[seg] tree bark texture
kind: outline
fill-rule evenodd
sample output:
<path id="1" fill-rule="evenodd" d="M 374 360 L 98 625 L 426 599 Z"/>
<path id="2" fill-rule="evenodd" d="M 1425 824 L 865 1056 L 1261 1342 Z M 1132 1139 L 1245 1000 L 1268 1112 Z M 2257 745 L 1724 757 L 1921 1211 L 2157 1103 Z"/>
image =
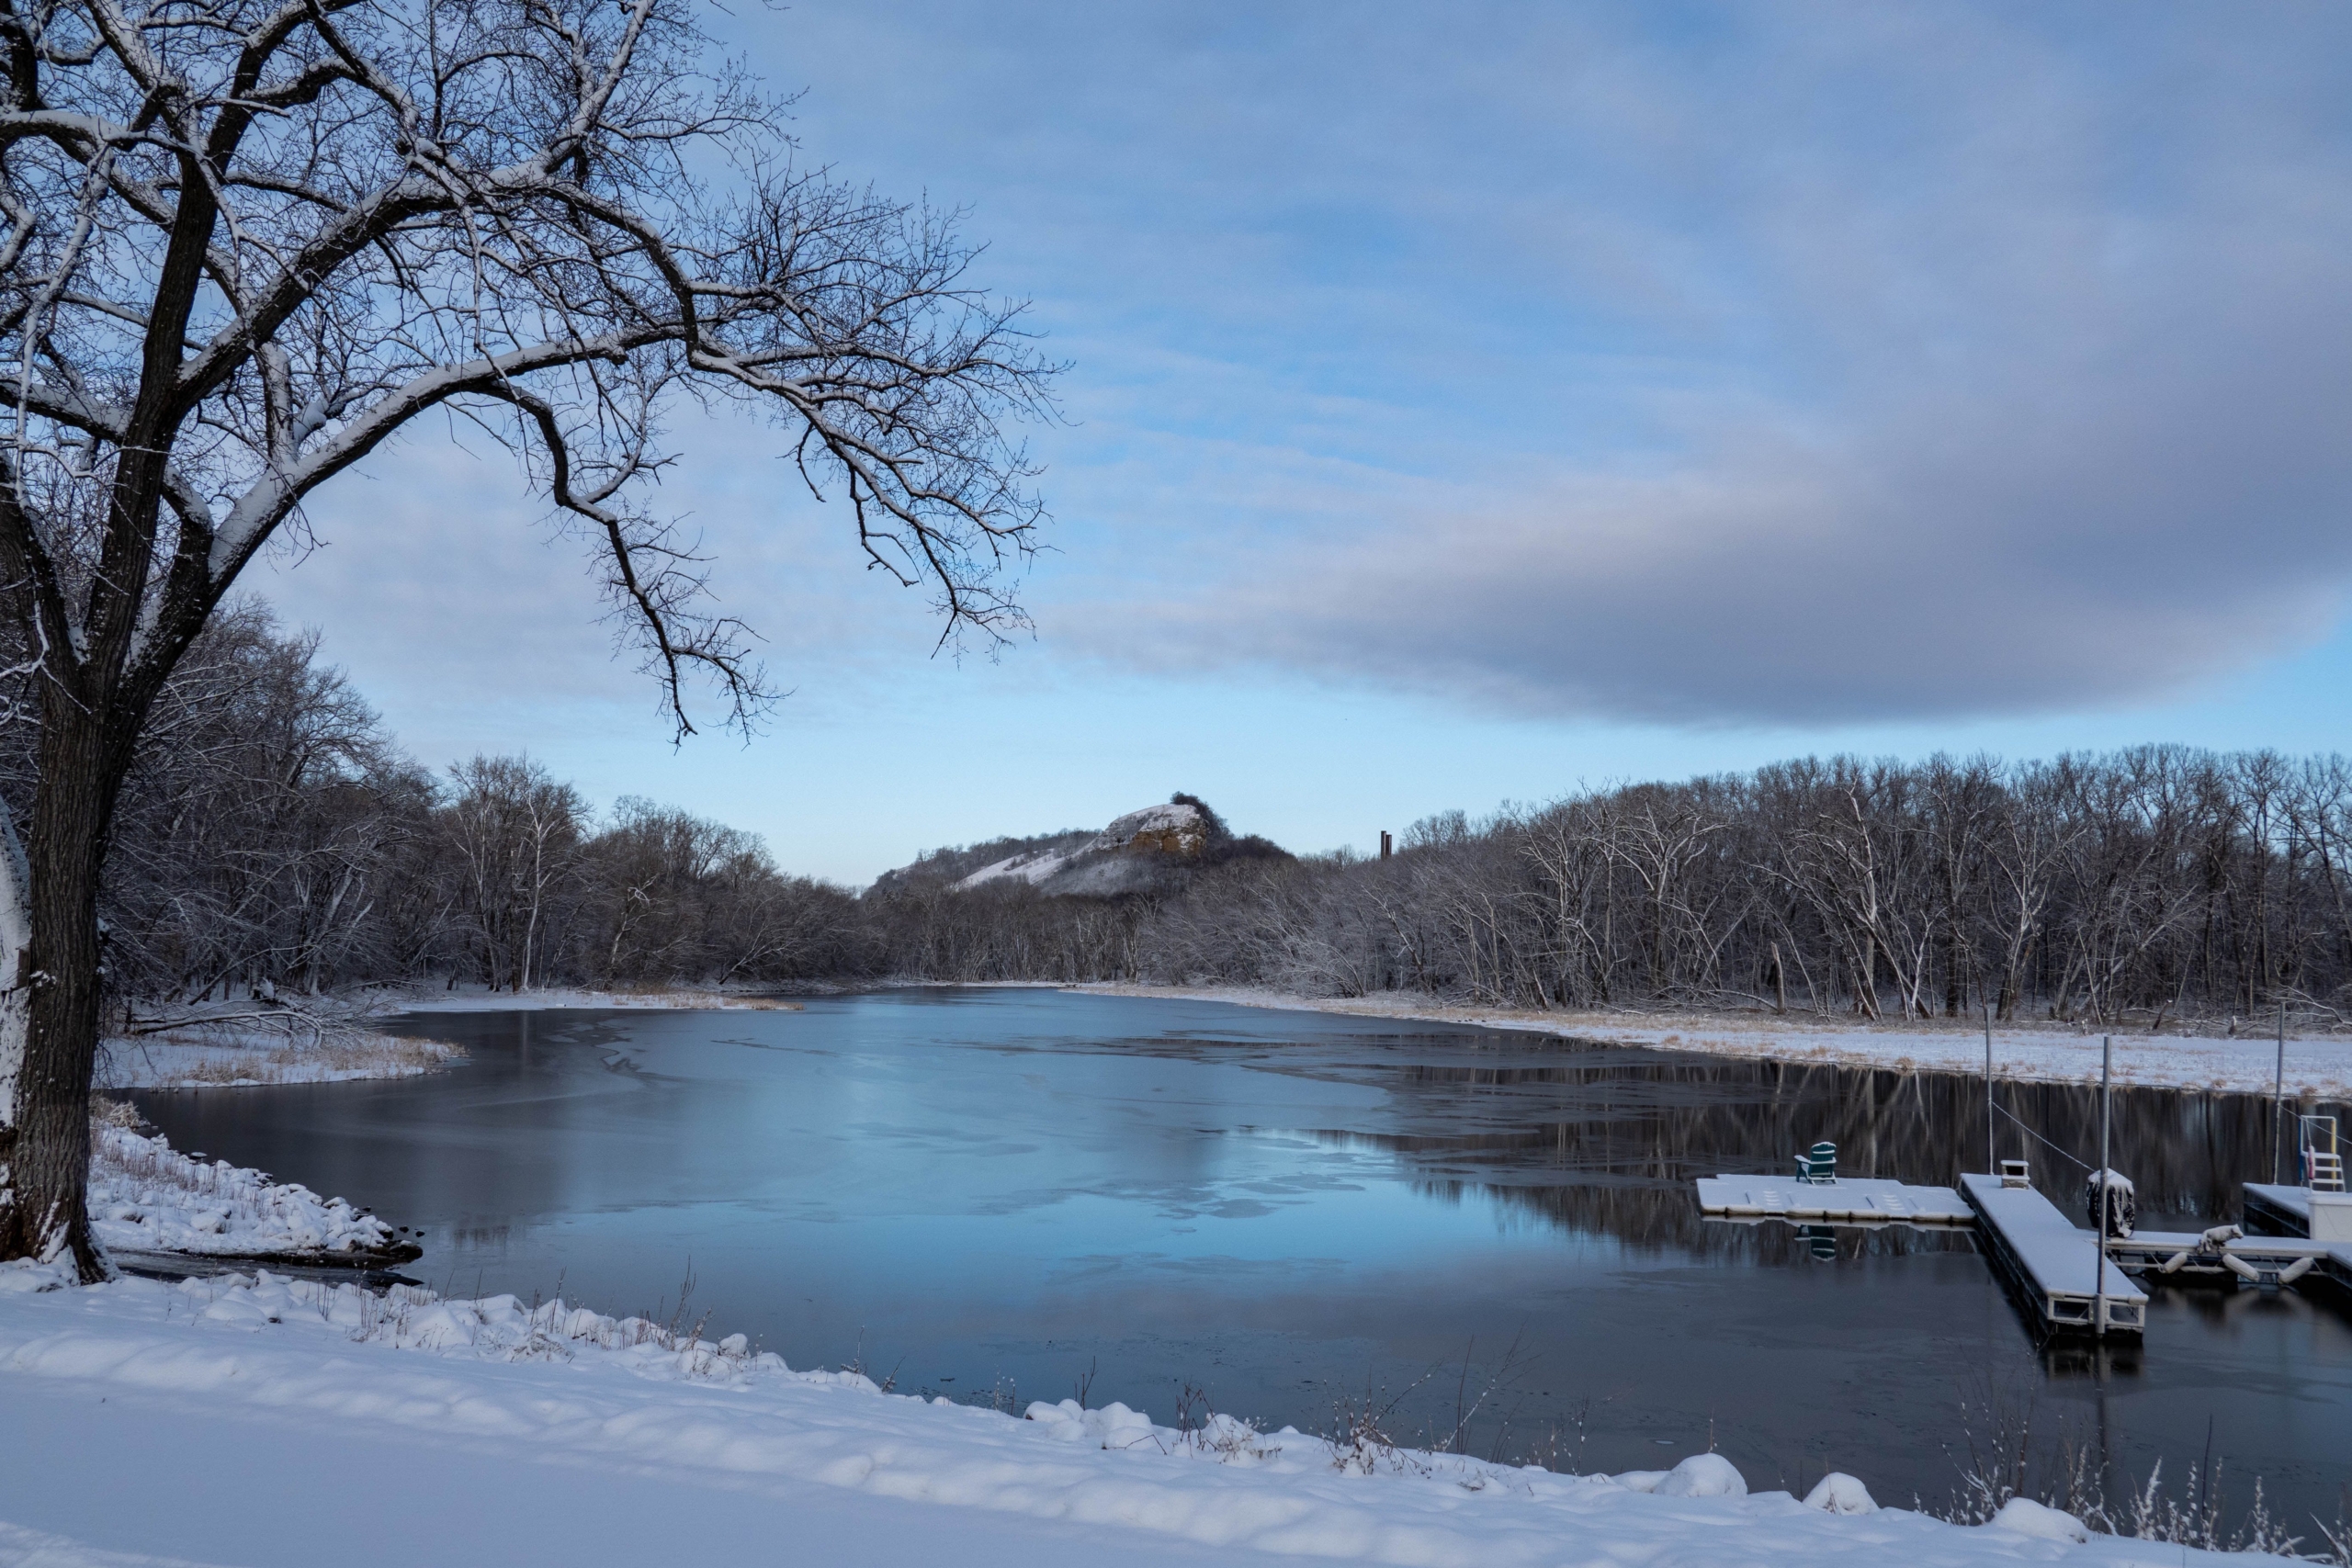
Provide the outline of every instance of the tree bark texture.
<path id="1" fill-rule="evenodd" d="M 43 705 L 39 784 L 27 836 L 28 939 L 17 964 L 24 1010 L 23 1047 L 10 1100 L 6 1190 L 0 1198 L 0 1257 L 70 1258 L 83 1280 L 105 1278 L 110 1269 L 91 1235 L 84 1195 L 90 1153 L 90 1111 L 103 986 L 97 899 L 107 829 L 129 760 L 130 747 L 111 738 L 104 717 L 68 699 L 53 697 Z"/>

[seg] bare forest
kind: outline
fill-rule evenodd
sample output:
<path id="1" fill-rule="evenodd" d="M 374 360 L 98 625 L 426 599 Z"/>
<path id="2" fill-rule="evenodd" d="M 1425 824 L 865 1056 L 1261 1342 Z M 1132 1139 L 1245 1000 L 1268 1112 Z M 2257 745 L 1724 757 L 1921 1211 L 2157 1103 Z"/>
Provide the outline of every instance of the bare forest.
<path id="1" fill-rule="evenodd" d="M 942 979 L 1115 979 L 1261 986 L 1310 995 L 1356 996 L 1385 990 L 1532 1009 L 1686 1006 L 1917 1019 L 1975 1013 L 2155 1029 L 2187 1015 L 2221 1022 L 2286 1005 L 2308 1024 L 2335 1026 L 2352 1004 L 2352 773 L 2341 756 L 2302 759 L 2154 748 L 2021 763 L 1939 757 L 1918 764 L 1838 758 L 1783 762 L 1746 774 L 1591 790 L 1476 819 L 1455 810 L 1416 822 L 1385 861 L 1340 853 L 1284 862 L 1260 860 L 1204 871 L 1177 894 L 1115 906 L 1037 897 L 1016 884 L 962 892 L 906 887 L 874 912 L 899 968 Z"/>
<path id="2" fill-rule="evenodd" d="M 315 660 L 316 636 L 286 633 L 249 603 L 215 618 L 163 691 L 126 784 L 102 888 L 106 976 L 117 1007 L 164 1006 L 262 992 L 340 990 L 373 982 L 429 978 L 515 989 L 557 983 L 772 982 L 873 969 L 872 939 L 847 891 L 782 874 L 752 835 L 634 798 L 594 812 L 576 790 L 524 757 L 472 758 L 435 774 L 405 757 L 343 675 Z M 33 761 L 23 727 L 0 730 L 7 795 L 21 800 L 32 787 Z"/>
<path id="3" fill-rule="evenodd" d="M 1047 897 L 1014 880 L 959 892 L 932 855 L 859 894 L 781 870 L 753 835 L 637 798 L 601 807 L 522 757 L 473 758 L 435 773 L 408 759 L 307 634 L 288 633 L 247 604 L 211 626 L 165 689 L 126 789 L 104 886 L 107 979 L 118 1006 L 181 1003 L 263 990 L 338 990 L 378 982 L 629 986 L 935 980 L 1125 980 L 1250 985 L 1339 997 L 1390 990 L 1527 1009 L 1719 1006 L 1882 1018 L 1997 1014 L 2121 1026 L 2266 1015 L 2282 1000 L 2307 1024 L 2334 1025 L 2352 1003 L 2352 770 L 2344 760 L 2150 749 L 2044 761 L 1801 760 L 1739 775 L 1595 790 L 1476 819 L 1451 811 L 1415 823 L 1386 861 L 1340 854 L 1234 859 L 1121 897 Z M 12 797 L 30 788 L 32 759 L 21 743 L 0 759 Z"/>

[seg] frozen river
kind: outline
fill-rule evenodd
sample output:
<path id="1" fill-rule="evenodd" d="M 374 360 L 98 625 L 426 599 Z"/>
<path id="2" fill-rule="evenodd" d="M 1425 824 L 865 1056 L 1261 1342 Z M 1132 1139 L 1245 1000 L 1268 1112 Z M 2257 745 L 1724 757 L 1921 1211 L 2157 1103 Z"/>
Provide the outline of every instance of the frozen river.
<path id="1" fill-rule="evenodd" d="M 2123 1483 L 2162 1458 L 2175 1477 L 2211 1448 L 2238 1502 L 2259 1473 L 2273 1503 L 2335 1520 L 2352 1463 L 2352 1308 L 2319 1293 L 2157 1288 L 2144 1348 L 2103 1353 L 2037 1348 L 1966 1233 L 1798 1231 L 1702 1221 L 1689 1181 L 1722 1170 L 1785 1168 L 1795 1149 L 1832 1139 L 1847 1171 L 1940 1184 L 1983 1163 L 1982 1080 L 1724 1060 L 1470 1029 L 1041 990 L 903 990 L 808 1002 L 801 1012 L 560 1011 L 433 1015 L 395 1027 L 463 1042 L 472 1058 L 452 1072 L 396 1082 L 140 1094 L 141 1106 L 178 1145 L 348 1197 L 420 1232 L 427 1284 L 672 1314 L 691 1274 L 685 1314 L 807 1365 L 860 1363 L 876 1380 L 972 1400 L 1119 1399 L 1170 1422 L 1188 1384 L 1216 1410 L 1328 1430 L 1340 1405 L 1383 1405 L 1400 1441 L 1442 1439 L 1474 1404 L 1469 1446 L 1579 1470 L 1639 1468 L 1714 1444 L 1758 1487 L 1803 1488 L 1827 1468 L 1860 1474 L 1884 1503 L 1944 1502 L 1971 1444 L 1990 1440 L 1986 1402 L 2031 1421 L 2038 1444 L 2087 1444 Z M 2240 1097 L 2137 1091 L 2118 1098 L 2118 1166 L 2139 1181 L 2143 1224 L 2215 1223 L 2269 1161 L 2268 1108 Z M 2018 1089 L 2015 1110 L 2063 1146 L 2092 1146 L 2089 1094 Z"/>

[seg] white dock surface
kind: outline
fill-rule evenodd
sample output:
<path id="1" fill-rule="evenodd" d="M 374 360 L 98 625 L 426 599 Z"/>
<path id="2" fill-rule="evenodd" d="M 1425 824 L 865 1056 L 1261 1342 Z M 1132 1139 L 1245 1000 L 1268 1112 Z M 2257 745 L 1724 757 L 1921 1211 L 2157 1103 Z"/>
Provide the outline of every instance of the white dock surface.
<path id="1" fill-rule="evenodd" d="M 1842 1178 L 1834 1183 L 1810 1184 L 1759 1175 L 1730 1175 L 1697 1179 L 1699 1199 L 1702 1213 L 1744 1218 L 1767 1217 L 1850 1223 L 1967 1224 L 1975 1217 L 1959 1193 L 1949 1188 L 1917 1187 L 1887 1179 Z"/>
<path id="2" fill-rule="evenodd" d="M 1970 1197 L 2016 1261 L 2047 1296 L 2086 1300 L 2099 1294 L 2099 1277 L 2094 1273 L 2094 1233 L 2075 1224 L 2043 1195 L 2031 1188 L 2005 1188 L 1997 1175 L 1966 1173 L 1961 1179 Z M 2144 1304 L 2148 1296 L 2102 1255 L 2096 1255 L 2105 1280 L 2105 1294 L 2110 1302 Z"/>

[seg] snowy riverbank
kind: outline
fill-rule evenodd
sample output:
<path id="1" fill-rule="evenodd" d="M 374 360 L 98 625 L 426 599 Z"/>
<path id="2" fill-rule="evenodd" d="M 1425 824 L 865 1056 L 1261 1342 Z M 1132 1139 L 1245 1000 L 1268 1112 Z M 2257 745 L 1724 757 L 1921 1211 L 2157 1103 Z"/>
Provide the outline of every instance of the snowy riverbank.
<path id="1" fill-rule="evenodd" d="M 595 1009 L 798 1010 L 800 1003 L 720 990 L 684 988 L 614 991 L 564 987 L 494 993 L 482 987 L 372 988 L 354 996 L 304 997 L 299 1005 L 253 1002 L 211 1014 L 196 1008 L 176 1021 L 146 1024 L 138 1034 L 116 1034 L 103 1041 L 99 1077 L 100 1089 L 250 1087 L 402 1077 L 431 1072 L 464 1057 L 463 1048 L 444 1041 L 377 1032 L 370 1023 L 391 1014 Z"/>
<path id="2" fill-rule="evenodd" d="M 1936 1021 L 1871 1023 L 1756 1014 L 1551 1012 L 1453 1005 L 1399 992 L 1356 998 L 1315 998 L 1254 988 L 1094 984 L 1073 988 L 1100 994 L 1222 1001 L 1252 1007 L 1476 1025 L 1560 1034 L 1618 1043 L 1800 1063 L 1983 1074 L 1985 1052 L 1982 1026 Z M 2274 1085 L 2278 1049 L 2275 1038 L 2115 1032 L 2116 1080 L 2122 1084 L 2269 1094 Z M 1995 1028 L 1994 1048 L 1996 1077 L 2018 1081 L 2097 1082 L 2101 1066 L 2101 1033 L 2011 1024 Z M 2339 1100 L 2352 1096 L 2352 1036 L 2290 1037 L 2287 1040 L 2285 1082 L 2289 1096 Z"/>
<path id="3" fill-rule="evenodd" d="M 157 1032 L 107 1038 L 102 1043 L 98 1086 L 103 1090 L 175 1088 L 237 1088 L 401 1077 L 426 1074 L 464 1057 L 463 1048 L 446 1042 L 386 1035 L 347 1023 L 323 1032 L 194 1021 Z"/>
<path id="4" fill-rule="evenodd" d="M 529 1011 L 576 1009 L 633 1009 L 690 1010 L 802 1010 L 800 1002 L 768 996 L 725 989 L 681 987 L 656 989 L 606 990 L 581 987 L 544 987 L 517 992 L 470 985 L 455 987 L 432 986 L 405 988 L 379 988 L 367 993 L 369 1005 L 377 1013 L 396 1012 L 422 1013 Z"/>
<path id="5" fill-rule="evenodd" d="M 384 1221 L 356 1210 L 343 1198 L 322 1198 L 300 1184 L 272 1181 L 265 1172 L 181 1154 L 159 1135 L 145 1135 L 123 1126 L 96 1126 L 87 1205 L 98 1240 L 110 1253 L 131 1257 L 168 1254 L 228 1258 L 281 1258 L 288 1262 L 342 1264 L 359 1259 L 387 1261 L 416 1256 Z"/>
<path id="6" fill-rule="evenodd" d="M 734 1337 L 713 1344 L 668 1325 L 501 1297 L 477 1302 L 265 1277 L 62 1288 L 52 1269 L 0 1265 L 0 1564 L 308 1563 L 323 1547 L 349 1563 L 561 1562 L 585 1568 L 661 1562 L 812 1561 L 977 1565 L 1078 1562 L 1222 1564 L 1282 1558 L 1434 1565 L 1908 1562 L 1956 1567 L 2023 1562 L 2162 1565 L 2249 1561 L 2104 1535 L 2078 1544 L 2065 1517 L 2026 1506 L 1989 1526 L 1962 1527 L 1867 1502 L 1851 1483 L 1821 1487 L 1813 1506 L 1781 1491 L 1752 1495 L 1720 1457 L 1700 1456 L 1671 1472 L 1579 1478 L 1364 1444 L 1342 1451 L 1322 1438 L 1211 1420 L 1172 1429 L 1125 1409 L 1032 1404 L 1026 1417 L 883 1393 L 856 1374 L 794 1371 Z M 88 1506 L 96 1476 L 112 1477 L 104 1506 Z"/>

